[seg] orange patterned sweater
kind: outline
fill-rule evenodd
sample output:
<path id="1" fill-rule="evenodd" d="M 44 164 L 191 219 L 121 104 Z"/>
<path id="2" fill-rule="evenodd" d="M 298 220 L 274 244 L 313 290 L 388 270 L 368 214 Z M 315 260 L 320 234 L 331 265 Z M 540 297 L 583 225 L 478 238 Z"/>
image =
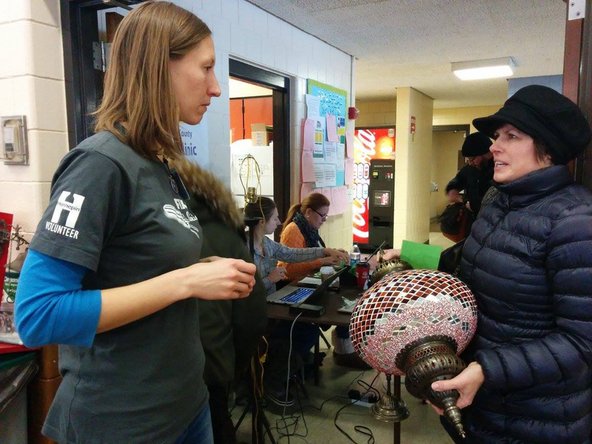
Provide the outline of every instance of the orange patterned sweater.
<path id="1" fill-rule="evenodd" d="M 320 258 L 312 261 L 295 263 L 278 262 L 278 266 L 286 267 L 287 273 L 287 279 L 291 281 L 299 280 L 310 274 L 315 273 L 322 265 Z M 293 221 L 281 232 L 280 243 L 293 248 L 306 248 L 307 246 L 303 236 L 297 225 Z"/>

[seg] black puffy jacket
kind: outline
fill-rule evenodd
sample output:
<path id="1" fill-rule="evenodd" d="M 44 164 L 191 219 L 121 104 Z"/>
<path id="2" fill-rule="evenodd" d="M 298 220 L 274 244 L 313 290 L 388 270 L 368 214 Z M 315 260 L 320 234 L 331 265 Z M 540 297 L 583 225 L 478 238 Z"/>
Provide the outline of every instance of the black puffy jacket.
<path id="1" fill-rule="evenodd" d="M 478 214 L 481 207 L 483 197 L 491 185 L 493 174 L 493 160 L 485 160 L 480 168 L 470 165 L 465 165 L 460 169 L 455 177 L 449 181 L 445 190 L 447 194 L 452 188 L 460 191 L 465 190 L 465 200 L 469 202 L 471 210 L 474 214 Z"/>
<path id="2" fill-rule="evenodd" d="M 484 372 L 485 381 L 471 406 L 463 411 L 464 421 L 471 443 L 543 443 L 560 444 L 589 442 L 592 429 L 592 195 L 587 189 L 574 184 L 566 166 L 554 166 L 531 173 L 509 184 L 498 185 L 499 193 L 492 203 L 483 208 L 464 247 L 461 265 L 461 277 L 474 292 L 479 310 L 477 332 L 463 358 L 480 362 Z"/>

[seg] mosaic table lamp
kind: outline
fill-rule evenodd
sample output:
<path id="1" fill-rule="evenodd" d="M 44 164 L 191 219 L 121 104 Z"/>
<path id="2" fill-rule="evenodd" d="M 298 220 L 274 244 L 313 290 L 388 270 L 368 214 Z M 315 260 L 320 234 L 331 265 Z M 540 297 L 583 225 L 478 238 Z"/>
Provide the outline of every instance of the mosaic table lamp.
<path id="1" fill-rule="evenodd" d="M 444 410 L 445 415 L 461 436 L 465 435 L 461 420 L 460 411 L 456 405 L 459 394 L 456 390 L 438 392 L 431 390 L 431 385 L 435 380 L 451 379 L 465 368 L 465 363 L 456 355 L 464 350 L 475 332 L 477 321 L 476 302 L 470 290 L 463 282 L 449 274 L 432 270 L 408 270 L 388 274 L 367 290 L 359 300 L 353 311 L 350 323 L 350 334 L 355 349 L 362 359 L 374 368 L 389 375 L 405 375 L 405 385 L 410 394 L 418 398 L 427 400 Z"/>
<path id="2" fill-rule="evenodd" d="M 393 272 L 398 272 L 406 270 L 412 269 L 411 265 L 404 261 L 399 258 L 394 258 L 386 261 L 380 260 L 378 263 L 377 267 L 371 275 L 369 281 L 369 285 L 372 286 L 373 285 L 387 275 Z"/>

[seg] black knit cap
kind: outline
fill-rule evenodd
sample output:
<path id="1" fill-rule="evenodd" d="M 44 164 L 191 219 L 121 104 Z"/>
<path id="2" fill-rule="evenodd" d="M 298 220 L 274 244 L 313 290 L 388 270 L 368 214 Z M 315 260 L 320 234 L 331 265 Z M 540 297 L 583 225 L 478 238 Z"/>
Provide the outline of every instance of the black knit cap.
<path id="1" fill-rule="evenodd" d="M 480 132 L 475 132 L 467 136 L 462 146 L 461 152 L 464 157 L 474 157 L 483 155 L 489 152 L 489 148 L 492 144 L 492 142 L 488 136 Z"/>
<path id="2" fill-rule="evenodd" d="M 530 85 L 520 89 L 504 103 L 503 107 L 491 116 L 474 119 L 473 124 L 478 130 L 490 136 L 500 127 L 507 123 L 511 124 L 528 135 L 543 142 L 546 146 L 554 164 L 564 164 L 574 158 L 585 149 L 590 141 L 592 134 L 589 124 L 578 106 L 566 97 L 551 88 L 539 85 Z"/>

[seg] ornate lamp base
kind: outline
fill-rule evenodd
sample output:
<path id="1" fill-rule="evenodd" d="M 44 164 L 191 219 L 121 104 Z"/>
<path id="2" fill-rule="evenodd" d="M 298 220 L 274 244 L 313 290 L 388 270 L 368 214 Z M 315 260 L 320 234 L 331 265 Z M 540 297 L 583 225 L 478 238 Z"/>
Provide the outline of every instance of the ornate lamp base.
<path id="1" fill-rule="evenodd" d="M 453 378 L 465 368 L 465 364 L 456 354 L 457 345 L 454 340 L 446 336 L 428 336 L 407 345 L 397 357 L 396 363 L 399 368 L 404 369 L 405 375 L 405 385 L 410 394 L 421 399 L 426 399 L 438 407 L 443 409 L 446 417 L 461 436 L 465 437 L 460 410 L 455 404 L 460 394 L 455 390 L 439 392 L 431 390 L 431 384 L 438 380 L 445 380 Z"/>
<path id="2" fill-rule="evenodd" d="M 386 393 L 380 397 L 379 401 L 373 405 L 371 410 L 374 417 L 381 421 L 393 423 L 401 422 L 409 417 L 409 411 L 404 402 L 400 397 L 400 378 L 395 376 L 395 386 L 394 395 L 391 389 L 391 380 L 392 376 L 387 374 L 386 377 Z"/>
<path id="3" fill-rule="evenodd" d="M 409 417 L 409 412 L 403 400 L 393 398 L 393 397 L 388 394 L 381 396 L 380 400 L 372 406 L 372 413 L 375 418 L 381 421 L 390 423 L 395 422 L 401 422 Z"/>

